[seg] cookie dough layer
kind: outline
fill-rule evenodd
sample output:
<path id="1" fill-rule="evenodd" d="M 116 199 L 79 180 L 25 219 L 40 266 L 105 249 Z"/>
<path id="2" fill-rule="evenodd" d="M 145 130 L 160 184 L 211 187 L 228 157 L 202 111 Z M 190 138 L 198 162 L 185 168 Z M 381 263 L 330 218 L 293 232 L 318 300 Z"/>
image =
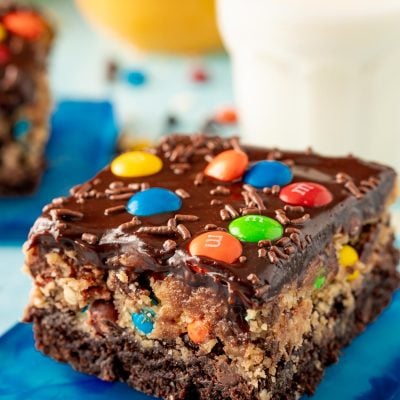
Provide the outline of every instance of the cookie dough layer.
<path id="1" fill-rule="evenodd" d="M 226 308 L 215 292 L 195 289 L 186 293 L 181 282 L 172 278 L 149 282 L 144 286 L 128 287 L 124 271 L 111 271 L 107 274 L 86 270 L 86 275 L 74 280 L 76 268 L 73 264 L 74 254 L 69 253 L 68 257 L 52 253 L 42 264 L 32 255 L 30 267 L 36 278 L 36 287 L 26 319 L 34 322 L 38 349 L 56 359 L 70 363 L 77 370 L 96 375 L 106 380 L 121 380 L 140 390 L 168 399 L 291 399 L 303 393 L 312 393 L 322 376 L 325 367 L 336 360 L 342 347 L 346 345 L 374 319 L 388 303 L 399 281 L 396 269 L 398 254 L 393 245 L 393 235 L 385 214 L 376 224 L 364 226 L 357 240 L 351 243 L 360 250 L 361 261 L 357 263 L 358 278 L 352 279 L 353 273 L 338 265 L 337 254 L 349 238 L 340 235 L 309 265 L 310 277 L 306 276 L 301 287 L 291 287 L 259 310 L 247 309 L 246 321 L 248 325 L 247 339 L 241 342 L 233 340 Z M 146 338 L 133 329 L 131 314 L 146 305 L 152 307 L 152 299 L 158 299 L 153 307 L 157 316 L 154 332 Z M 208 341 L 199 346 L 191 342 L 186 328 L 188 320 L 195 319 L 200 315 L 212 315 L 207 323 L 213 330 Z M 313 278 L 315 269 L 328 264 L 331 275 L 320 290 L 307 283 Z M 151 387 L 145 386 L 152 381 Z"/>

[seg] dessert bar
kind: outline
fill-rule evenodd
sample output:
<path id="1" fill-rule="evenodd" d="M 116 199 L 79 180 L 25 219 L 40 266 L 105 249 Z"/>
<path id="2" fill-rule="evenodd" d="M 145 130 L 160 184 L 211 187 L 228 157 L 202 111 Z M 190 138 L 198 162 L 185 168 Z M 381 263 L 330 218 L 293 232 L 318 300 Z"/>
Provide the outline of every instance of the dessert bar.
<path id="1" fill-rule="evenodd" d="M 24 320 L 33 322 L 37 348 L 55 359 L 69 363 L 77 370 L 111 381 L 122 381 L 143 392 L 165 399 L 260 400 L 297 398 L 305 393 L 313 393 L 327 366 L 337 360 L 341 350 L 386 307 L 399 283 L 397 271 L 398 253 L 394 246 L 388 208 L 395 196 L 396 174 L 391 168 L 349 157 L 337 158 L 323 157 L 310 151 L 292 152 L 242 146 L 236 138 L 175 135 L 165 137 L 155 149 L 123 153 L 93 179 L 71 189 L 70 197 L 54 198 L 34 225 L 25 246 L 27 270 L 35 282 Z"/>
<path id="2" fill-rule="evenodd" d="M 8 1 L 3 1 L 0 7 L 0 195 L 8 195 L 23 194 L 31 192 L 35 189 L 40 179 L 45 165 L 43 153 L 48 137 L 48 119 L 50 108 L 50 97 L 46 73 L 46 64 L 53 37 L 53 30 L 44 17 L 35 10 L 26 6 L 20 6 Z"/>

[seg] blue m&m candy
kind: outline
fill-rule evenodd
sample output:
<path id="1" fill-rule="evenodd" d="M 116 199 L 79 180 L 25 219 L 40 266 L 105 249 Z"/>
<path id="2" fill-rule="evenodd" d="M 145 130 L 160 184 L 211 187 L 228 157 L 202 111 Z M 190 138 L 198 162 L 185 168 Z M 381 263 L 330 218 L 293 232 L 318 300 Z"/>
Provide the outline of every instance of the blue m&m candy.
<path id="1" fill-rule="evenodd" d="M 144 309 L 137 313 L 133 313 L 132 316 L 132 321 L 136 329 L 142 333 L 146 335 L 150 334 L 153 331 L 154 327 L 154 321 L 156 314 L 152 309 Z"/>
<path id="2" fill-rule="evenodd" d="M 129 199 L 126 207 L 127 211 L 132 215 L 145 217 L 163 213 L 178 211 L 182 205 L 182 199 L 170 190 L 162 188 L 151 188 L 135 194 Z"/>
<path id="3" fill-rule="evenodd" d="M 147 77 L 144 71 L 138 69 L 134 69 L 132 70 L 124 70 L 122 73 L 122 79 L 124 80 L 128 83 L 133 86 L 141 86 L 145 84 L 147 80 Z"/>
<path id="4" fill-rule="evenodd" d="M 243 180 L 246 183 L 257 188 L 270 187 L 276 185 L 283 186 L 288 184 L 292 181 L 293 175 L 291 169 L 285 164 L 281 162 L 277 161 L 264 160 L 258 162 L 251 166 L 251 167 L 246 173 Z"/>

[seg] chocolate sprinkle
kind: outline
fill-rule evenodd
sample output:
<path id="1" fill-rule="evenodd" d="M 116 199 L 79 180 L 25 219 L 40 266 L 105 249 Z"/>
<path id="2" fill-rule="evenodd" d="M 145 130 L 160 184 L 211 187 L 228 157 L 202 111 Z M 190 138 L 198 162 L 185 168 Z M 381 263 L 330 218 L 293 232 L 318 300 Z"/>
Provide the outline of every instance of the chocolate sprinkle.
<path id="1" fill-rule="evenodd" d="M 220 216 L 223 221 L 229 220 L 231 219 L 231 215 L 230 214 L 226 209 L 222 209 L 221 211 L 220 209 Z"/>
<path id="2" fill-rule="evenodd" d="M 306 213 L 308 214 L 304 214 L 302 217 L 290 220 L 291 223 L 296 225 L 298 224 L 302 224 L 309 220 L 310 218 L 310 214 Z"/>
<path id="3" fill-rule="evenodd" d="M 279 260 L 277 256 L 274 251 L 270 250 L 267 254 L 269 259 L 272 264 L 276 264 Z"/>
<path id="4" fill-rule="evenodd" d="M 225 205 L 225 210 L 229 213 L 232 218 L 240 217 L 238 216 L 240 215 L 237 211 L 232 205 L 228 204 Z"/>
<path id="5" fill-rule="evenodd" d="M 85 215 L 81 212 L 76 211 L 64 208 L 60 209 L 56 209 L 50 210 L 50 212 L 49 213 L 53 220 L 56 220 L 60 218 L 63 219 L 72 220 L 70 221 L 77 220 L 82 220 L 84 216 Z"/>
<path id="6" fill-rule="evenodd" d="M 190 198 L 190 194 L 185 190 L 180 188 L 180 189 L 175 190 L 175 193 L 180 197 L 183 199 L 185 199 Z"/>
<path id="7" fill-rule="evenodd" d="M 284 210 L 288 212 L 297 212 L 301 213 L 304 212 L 304 207 L 300 206 L 294 206 L 286 204 L 285 206 L 284 204 Z"/>
<path id="8" fill-rule="evenodd" d="M 225 195 L 225 196 L 230 194 L 230 189 L 227 188 L 223 186 L 218 186 L 214 189 L 210 190 L 210 194 L 213 195 Z"/>
<path id="9" fill-rule="evenodd" d="M 259 249 L 258 250 L 258 256 L 259 258 L 263 258 L 266 257 L 267 253 L 267 250 L 265 248 L 261 248 Z"/>
<path id="10" fill-rule="evenodd" d="M 216 199 L 212 199 L 210 203 L 211 206 L 218 205 L 220 205 L 224 203 L 220 200 Z"/>
<path id="11" fill-rule="evenodd" d="M 190 232 L 185 225 L 181 224 L 180 223 L 177 227 L 177 230 L 178 232 L 181 236 L 183 240 L 187 240 L 187 239 L 191 238 L 191 234 Z"/>
<path id="12" fill-rule="evenodd" d="M 167 239 L 163 244 L 163 249 L 167 252 L 169 252 L 176 249 L 177 245 L 177 243 L 173 240 Z"/>
<path id="13" fill-rule="evenodd" d="M 131 198 L 134 194 L 133 192 L 130 192 L 121 194 L 114 195 L 110 195 L 109 198 L 111 200 L 117 201 L 118 200 L 127 200 Z"/>
<path id="14" fill-rule="evenodd" d="M 157 235 L 168 235 L 175 234 L 177 230 L 169 226 L 155 226 L 153 227 L 142 227 L 137 230 L 138 233 L 145 233 Z"/>
<path id="15" fill-rule="evenodd" d="M 175 215 L 175 220 L 179 222 L 191 222 L 198 221 L 199 219 L 199 217 L 195 215 L 190 215 L 179 214 Z"/>
<path id="16" fill-rule="evenodd" d="M 108 208 L 104 210 L 104 215 L 106 215 L 107 216 L 121 213 L 125 211 L 125 206 L 123 205 L 119 205 L 117 206 Z"/>
<path id="17" fill-rule="evenodd" d="M 118 226 L 118 230 L 119 229 L 123 231 L 129 231 L 137 227 L 137 226 L 141 225 L 141 221 L 136 217 L 134 217 L 131 221 L 124 223 Z"/>
<path id="18" fill-rule="evenodd" d="M 269 240 L 261 240 L 259 241 L 258 242 L 258 247 L 270 247 L 271 245 L 271 241 Z"/>
<path id="19" fill-rule="evenodd" d="M 89 244 L 93 245 L 97 243 L 99 239 L 98 238 L 96 235 L 89 233 L 83 233 L 81 239 Z"/>
<path id="20" fill-rule="evenodd" d="M 363 196 L 363 194 L 359 189 L 354 183 L 353 181 L 347 181 L 344 186 L 345 186 L 345 188 L 349 190 L 351 194 L 352 194 L 358 199 L 362 198 Z"/>

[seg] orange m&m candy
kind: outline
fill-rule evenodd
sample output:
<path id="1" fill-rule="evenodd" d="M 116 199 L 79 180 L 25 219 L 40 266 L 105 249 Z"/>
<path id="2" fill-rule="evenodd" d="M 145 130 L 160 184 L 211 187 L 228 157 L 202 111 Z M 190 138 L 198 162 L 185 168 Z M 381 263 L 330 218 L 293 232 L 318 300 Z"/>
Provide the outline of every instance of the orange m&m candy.
<path id="1" fill-rule="evenodd" d="M 239 240 L 227 233 L 222 231 L 211 231 L 202 234 L 194 238 L 189 245 L 189 251 L 192 256 L 202 256 L 230 264 L 232 263 L 240 257 L 242 253 L 242 246 Z"/>
<path id="2" fill-rule="evenodd" d="M 238 117 L 235 109 L 234 108 L 226 107 L 228 108 L 223 108 L 218 111 L 215 116 L 215 121 L 219 123 L 220 124 L 233 124 L 237 123 L 238 119 Z"/>
<path id="3" fill-rule="evenodd" d="M 244 173 L 247 167 L 248 163 L 248 157 L 244 152 L 235 150 L 228 150 L 222 152 L 215 157 L 208 165 L 205 170 L 205 175 L 216 179 L 222 181 L 232 181 L 241 177 Z"/>
<path id="4" fill-rule="evenodd" d="M 29 11 L 16 11 L 8 14 L 4 16 L 3 21 L 4 26 L 11 32 L 22 37 L 26 39 L 33 40 L 39 37 L 44 31 L 45 26 L 43 21 L 41 17 L 33 12 Z"/>
<path id="5" fill-rule="evenodd" d="M 209 329 L 208 325 L 205 321 L 199 320 L 198 320 L 188 324 L 187 329 L 190 340 L 196 344 L 199 344 L 204 343 L 209 335 Z"/>

